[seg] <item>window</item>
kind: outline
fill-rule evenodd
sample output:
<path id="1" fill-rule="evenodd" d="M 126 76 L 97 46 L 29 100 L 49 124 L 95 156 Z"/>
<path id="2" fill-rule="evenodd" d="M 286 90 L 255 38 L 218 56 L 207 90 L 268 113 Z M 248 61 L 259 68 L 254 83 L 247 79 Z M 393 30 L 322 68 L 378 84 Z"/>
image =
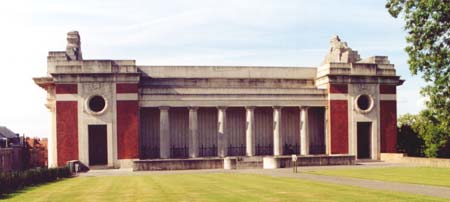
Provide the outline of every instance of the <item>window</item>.
<path id="1" fill-rule="evenodd" d="M 371 96 L 366 94 L 362 94 L 358 96 L 357 96 L 355 101 L 356 107 L 356 108 L 359 112 L 364 113 L 369 112 L 373 107 L 373 100 Z"/>
<path id="2" fill-rule="evenodd" d="M 89 98 L 87 104 L 89 110 L 94 113 L 98 114 L 102 113 L 105 109 L 107 104 L 105 98 L 102 96 L 98 95 L 94 95 Z"/>

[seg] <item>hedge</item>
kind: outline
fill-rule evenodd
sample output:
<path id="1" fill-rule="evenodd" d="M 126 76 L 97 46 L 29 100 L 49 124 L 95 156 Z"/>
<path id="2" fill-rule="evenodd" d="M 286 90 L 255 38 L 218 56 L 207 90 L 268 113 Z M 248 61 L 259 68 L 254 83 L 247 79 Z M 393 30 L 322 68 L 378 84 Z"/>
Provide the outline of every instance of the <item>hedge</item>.
<path id="1" fill-rule="evenodd" d="M 68 167 L 60 167 L 58 168 L 38 168 L 22 171 L 8 172 L 0 173 L 0 196 L 2 195 L 11 193 L 23 188 L 49 182 L 55 181 L 59 179 L 71 177 L 72 175 Z"/>

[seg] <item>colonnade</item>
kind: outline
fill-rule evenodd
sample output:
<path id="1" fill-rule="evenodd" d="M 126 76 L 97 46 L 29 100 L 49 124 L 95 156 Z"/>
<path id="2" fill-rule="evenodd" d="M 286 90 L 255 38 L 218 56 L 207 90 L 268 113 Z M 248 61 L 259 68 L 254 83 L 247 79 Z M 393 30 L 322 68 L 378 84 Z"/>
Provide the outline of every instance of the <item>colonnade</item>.
<path id="1" fill-rule="evenodd" d="M 171 158 L 170 131 L 169 111 L 170 107 L 164 106 L 158 108 L 160 112 L 159 133 L 159 154 L 160 158 Z M 194 158 L 199 157 L 199 141 L 198 118 L 198 107 L 189 107 L 189 117 L 188 158 Z M 227 107 L 222 107 L 217 107 L 217 156 L 222 157 L 227 156 L 227 147 L 228 143 L 227 132 Z M 245 106 L 246 113 L 245 142 L 245 156 L 256 156 L 255 139 L 255 106 Z M 273 106 L 273 155 L 277 156 L 283 154 L 283 138 L 281 129 L 282 115 L 282 111 L 283 107 L 279 106 Z M 308 131 L 308 107 L 302 105 L 299 109 L 300 122 L 298 123 L 300 130 L 299 136 L 300 144 L 300 155 L 309 155 L 309 143 L 310 139 Z"/>

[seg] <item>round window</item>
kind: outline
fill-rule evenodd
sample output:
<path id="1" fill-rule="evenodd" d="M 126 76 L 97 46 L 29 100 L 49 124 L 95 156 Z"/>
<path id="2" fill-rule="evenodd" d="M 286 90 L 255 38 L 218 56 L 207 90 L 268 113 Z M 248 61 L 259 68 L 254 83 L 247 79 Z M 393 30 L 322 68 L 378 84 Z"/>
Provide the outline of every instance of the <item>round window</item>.
<path id="1" fill-rule="evenodd" d="M 356 104 L 358 109 L 363 112 L 367 112 L 370 111 L 373 105 L 373 101 L 371 97 L 370 96 L 366 94 L 361 94 L 363 95 L 359 95 L 356 99 Z"/>
<path id="2" fill-rule="evenodd" d="M 96 95 L 94 96 L 92 96 L 88 101 L 88 106 L 91 111 L 96 113 L 100 113 L 101 112 L 105 109 L 106 105 L 106 101 L 102 96 Z"/>

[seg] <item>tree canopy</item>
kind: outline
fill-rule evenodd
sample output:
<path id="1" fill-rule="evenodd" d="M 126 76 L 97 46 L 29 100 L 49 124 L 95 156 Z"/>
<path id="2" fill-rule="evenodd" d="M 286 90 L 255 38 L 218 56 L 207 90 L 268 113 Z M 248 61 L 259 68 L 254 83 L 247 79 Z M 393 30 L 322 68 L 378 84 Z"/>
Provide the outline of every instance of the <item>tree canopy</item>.
<path id="1" fill-rule="evenodd" d="M 405 26 L 407 46 L 405 50 L 409 56 L 408 62 L 411 73 L 415 76 L 420 72 L 427 85 L 421 90 L 421 94 L 428 98 L 426 102 L 427 109 L 421 113 L 421 117 L 425 117 L 429 123 L 433 126 L 429 128 L 425 127 L 421 130 L 423 134 L 428 134 L 423 136 L 428 148 L 435 148 L 424 152 L 429 156 L 436 156 L 439 148 L 444 146 L 450 137 L 450 0 L 387 0 L 386 7 L 391 15 L 396 18 L 400 16 L 404 18 L 405 22 Z"/>

